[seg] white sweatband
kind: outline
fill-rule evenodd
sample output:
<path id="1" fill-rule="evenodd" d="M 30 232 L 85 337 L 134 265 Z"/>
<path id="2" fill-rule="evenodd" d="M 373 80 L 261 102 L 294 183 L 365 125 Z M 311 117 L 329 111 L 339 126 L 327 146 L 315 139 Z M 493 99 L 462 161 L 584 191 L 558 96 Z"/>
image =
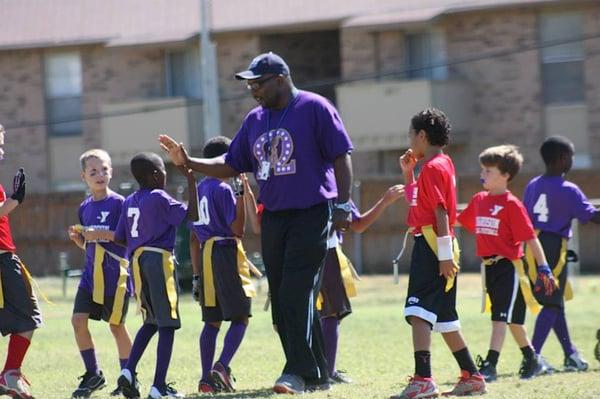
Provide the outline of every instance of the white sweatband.
<path id="1" fill-rule="evenodd" d="M 453 240 L 452 236 L 448 235 L 447 236 L 437 237 L 437 246 L 438 252 L 437 256 L 439 261 L 453 260 Z"/>

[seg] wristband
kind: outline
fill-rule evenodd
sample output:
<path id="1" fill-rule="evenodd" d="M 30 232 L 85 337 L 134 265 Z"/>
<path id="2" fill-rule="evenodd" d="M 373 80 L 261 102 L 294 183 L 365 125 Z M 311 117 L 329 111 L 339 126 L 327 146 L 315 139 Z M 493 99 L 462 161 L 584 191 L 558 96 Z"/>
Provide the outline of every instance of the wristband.
<path id="1" fill-rule="evenodd" d="M 438 259 L 440 261 L 453 260 L 453 240 L 452 236 L 448 235 L 447 236 L 437 237 Z"/>

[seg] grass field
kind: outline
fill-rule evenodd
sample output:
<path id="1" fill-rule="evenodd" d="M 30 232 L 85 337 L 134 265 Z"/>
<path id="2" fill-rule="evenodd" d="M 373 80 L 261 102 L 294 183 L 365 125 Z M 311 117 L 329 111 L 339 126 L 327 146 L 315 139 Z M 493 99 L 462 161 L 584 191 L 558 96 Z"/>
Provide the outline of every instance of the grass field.
<path id="1" fill-rule="evenodd" d="M 413 358 L 410 331 L 402 316 L 407 277 L 402 276 L 400 286 L 394 285 L 390 276 L 364 277 L 359 284 L 359 296 L 353 300 L 354 313 L 342 323 L 338 368 L 346 370 L 355 380 L 355 384 L 333 387 L 331 391 L 309 394 L 313 398 L 386 398 L 404 388 L 406 376 L 413 374 Z M 600 366 L 593 356 L 596 329 L 600 327 L 600 277 L 583 277 L 578 279 L 575 299 L 568 303 L 567 312 L 573 339 L 590 364 L 591 371 L 584 373 L 560 373 L 523 382 L 517 377 L 521 356 L 513 340 L 508 336 L 498 367 L 500 379 L 489 386 L 489 398 L 600 398 Z M 70 314 L 77 281 L 69 281 L 67 298 L 62 297 L 59 279 L 40 279 L 38 283 L 56 305 L 42 304 L 46 326 L 38 331 L 23 368 L 32 384 L 32 393 L 39 399 L 68 398 L 78 382 L 77 377 L 84 373 L 70 325 Z M 265 290 L 255 301 L 253 317 L 245 339 L 231 366 L 236 377 L 238 393 L 218 395 L 227 398 L 271 398 L 271 387 L 281 370 L 284 361 L 278 338 L 271 328 L 270 313 L 262 311 Z M 184 292 L 180 305 L 183 327 L 176 333 L 174 354 L 167 380 L 176 382 L 176 388 L 191 398 L 208 397 L 196 393 L 200 373 L 198 339 L 202 325 L 198 305 Z M 462 275 L 459 281 L 459 310 L 465 335 L 473 355 L 487 353 L 491 324 L 488 316 L 480 314 L 480 288 L 478 275 Z M 100 364 L 110 385 L 93 398 L 109 398 L 118 374 L 118 358 L 107 324 L 94 322 L 91 327 Z M 434 336 L 432 351 L 433 374 L 442 390 L 450 389 L 459 373 L 456 363 L 439 336 Z M 153 339 L 138 369 L 143 395 L 147 394 L 154 372 L 156 338 Z M 544 349 L 544 355 L 554 366 L 562 366 L 562 352 L 553 333 Z M 141 323 L 141 317 L 135 314 L 135 304 L 131 303 L 127 325 L 133 336 Z M 528 314 L 527 326 L 531 334 L 534 318 Z M 0 360 L 4 359 L 7 340 L 0 347 Z M 224 334 L 223 328 L 219 338 L 218 356 Z"/>

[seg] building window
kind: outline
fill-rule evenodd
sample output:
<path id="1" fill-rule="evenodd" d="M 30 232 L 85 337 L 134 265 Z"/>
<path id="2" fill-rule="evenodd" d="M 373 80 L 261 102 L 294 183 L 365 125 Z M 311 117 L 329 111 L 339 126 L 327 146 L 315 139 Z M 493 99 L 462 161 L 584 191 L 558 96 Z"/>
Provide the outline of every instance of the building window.
<path id="1" fill-rule="evenodd" d="M 541 14 L 539 30 L 542 47 L 541 52 L 543 93 L 544 104 L 571 104 L 584 102 L 584 53 L 583 42 L 577 39 L 583 35 L 583 22 L 581 13 L 561 13 L 559 14 Z M 555 46 L 546 46 L 552 43 L 568 41 L 573 39 L 573 41 Z"/>
<path id="2" fill-rule="evenodd" d="M 44 63 L 45 85 L 45 94 L 47 118 L 49 123 L 49 134 L 55 136 L 63 136 L 78 135 L 82 133 L 82 124 L 81 120 L 82 112 L 81 107 L 82 79 L 81 60 L 78 52 L 64 52 L 59 53 L 50 53 L 46 54 Z"/>
<path id="3" fill-rule="evenodd" d="M 443 32 L 439 30 L 431 30 L 422 32 L 413 32 L 405 34 L 405 47 L 407 56 L 406 73 L 407 78 L 412 79 L 430 79 L 441 80 L 447 78 L 446 53 L 445 38 Z"/>
<path id="4" fill-rule="evenodd" d="M 166 91 L 168 96 L 194 98 L 201 98 L 200 52 L 198 47 L 194 46 L 186 49 L 169 51 L 166 55 Z"/>

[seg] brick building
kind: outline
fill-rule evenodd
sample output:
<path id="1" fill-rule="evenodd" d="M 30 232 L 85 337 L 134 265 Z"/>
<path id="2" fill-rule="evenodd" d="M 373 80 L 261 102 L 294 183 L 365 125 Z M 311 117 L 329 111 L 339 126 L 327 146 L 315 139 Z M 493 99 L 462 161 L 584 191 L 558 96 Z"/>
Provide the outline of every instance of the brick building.
<path id="1" fill-rule="evenodd" d="M 568 135 L 577 146 L 576 170 L 570 176 L 592 197 L 600 197 L 600 79 L 600 4 L 596 1 L 433 0 L 327 1 L 262 1 L 261 11 L 249 10 L 243 0 L 211 2 L 212 40 L 216 43 L 222 131 L 231 137 L 253 103 L 244 86 L 233 79 L 234 72 L 244 69 L 255 54 L 271 50 L 279 53 L 289 62 L 296 85 L 321 93 L 336 102 L 357 149 L 353 157 L 362 208 L 371 205 L 389 184 L 399 181 L 397 158 L 406 147 L 409 116 L 423 107 L 436 106 L 446 110 L 455 126 L 450 151 L 459 172 L 459 198 L 465 202 L 479 189 L 477 155 L 486 146 L 507 142 L 521 146 L 527 161 L 512 190 L 519 195 L 528 179 L 543 169 L 537 150 L 544 137 L 554 134 Z M 199 8 L 197 0 L 168 1 L 108 0 L 101 2 L 23 0 L 4 4 L 1 13 L 5 24 L 0 35 L 0 122 L 7 127 L 7 157 L 0 170 L 0 181 L 6 184 L 19 165 L 27 167 L 31 196 L 12 218 L 13 229 L 26 261 L 36 273 L 55 272 L 58 250 L 68 250 L 76 263 L 82 256 L 66 239 L 66 226 L 76 220 L 76 206 L 84 195 L 79 177 L 78 155 L 87 148 L 101 146 L 113 154 L 116 186 L 129 180 L 128 159 L 139 150 L 157 150 L 156 133 L 166 131 L 198 150 L 203 140 L 198 40 Z M 348 253 L 369 272 L 386 272 L 401 242 L 406 206 L 397 204 L 358 241 L 347 239 Z M 597 272 L 600 253 L 599 230 L 592 226 L 581 227 L 582 269 Z M 465 266 L 476 267 L 472 239 L 463 238 Z M 250 250 L 259 248 L 255 237 L 249 237 Z M 176 173 L 170 175 L 173 186 L 180 184 Z"/>

